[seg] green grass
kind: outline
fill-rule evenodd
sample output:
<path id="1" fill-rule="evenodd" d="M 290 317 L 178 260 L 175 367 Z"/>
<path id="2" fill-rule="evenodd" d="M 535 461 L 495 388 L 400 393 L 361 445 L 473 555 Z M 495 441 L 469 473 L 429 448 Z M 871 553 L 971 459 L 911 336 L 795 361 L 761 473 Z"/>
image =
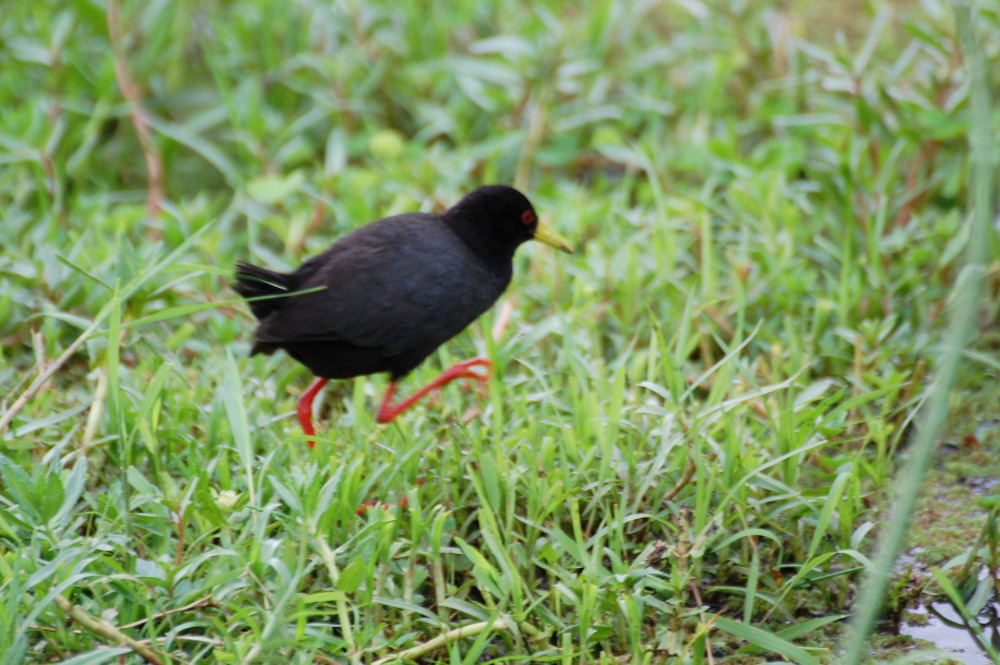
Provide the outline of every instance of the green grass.
<path id="1" fill-rule="evenodd" d="M 557 4 L 401 3 L 92 3 L 15 3 L 0 15 L 0 461 L 0 663 L 140 661 L 137 650 L 166 663 L 441 662 L 830 663 L 839 622 L 848 614 L 891 505 L 891 477 L 927 398 L 955 436 L 999 412 L 987 395 L 998 369 L 998 256 L 985 177 L 997 163 L 982 148 L 996 132 L 996 114 L 969 93 L 996 85 L 998 5 L 976 8 L 985 79 L 974 87 L 952 12 L 945 4 L 851 6 L 832 18 L 809 3 Z M 321 437 L 311 452 L 291 414 L 311 376 L 286 356 L 247 358 L 254 323 L 227 283 L 237 258 L 290 268 L 365 221 L 411 209 L 439 210 L 488 181 L 517 183 L 548 221 L 578 246 L 572 257 L 529 245 L 516 257 L 512 318 L 493 335 L 499 306 L 434 355 L 403 384 L 412 390 L 449 362 L 485 352 L 495 363 L 486 398 L 454 384 L 388 427 L 373 422 L 384 376 L 332 383 L 324 395 Z M 938 564 L 933 589 L 974 614 L 992 591 L 976 574 L 996 561 L 995 507 L 984 497 L 982 535 L 969 553 Z M 966 337 L 973 344 L 964 364 L 951 354 L 958 390 L 929 389 L 940 352 Z M 985 287 L 975 302 L 960 304 L 970 236 Z M 162 165 L 162 192 L 148 176 L 149 164 Z M 356 515 L 358 506 L 375 498 L 387 504 Z"/>

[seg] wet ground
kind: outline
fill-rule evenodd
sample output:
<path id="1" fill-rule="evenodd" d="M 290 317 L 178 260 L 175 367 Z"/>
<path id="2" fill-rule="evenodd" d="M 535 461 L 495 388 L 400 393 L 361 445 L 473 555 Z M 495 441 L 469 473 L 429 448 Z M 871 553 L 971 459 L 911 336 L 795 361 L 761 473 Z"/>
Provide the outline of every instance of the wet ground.
<path id="1" fill-rule="evenodd" d="M 932 643 L 945 654 L 966 665 L 989 665 L 994 662 L 977 640 L 970 628 L 963 623 L 959 614 L 948 603 L 931 603 L 910 613 L 919 616 L 926 616 L 926 624 L 921 617 L 919 626 L 912 623 L 903 624 L 900 632 L 914 638 Z M 979 618 L 979 625 L 986 638 L 991 640 L 995 649 L 1000 648 L 1000 624 L 997 619 L 1000 614 L 1000 603 L 992 603 Z"/>
<path id="2" fill-rule="evenodd" d="M 933 645 L 942 651 L 942 656 L 965 665 L 987 665 L 994 662 L 972 628 L 964 623 L 959 612 L 942 598 L 941 591 L 931 580 L 935 568 L 947 567 L 948 562 L 967 555 L 970 547 L 977 547 L 980 553 L 994 551 L 996 544 L 983 537 L 988 515 L 1000 491 L 1000 465 L 996 453 L 1000 436 L 1000 419 L 990 418 L 981 421 L 964 435 L 945 442 L 939 450 L 936 467 L 931 473 L 915 518 L 911 548 L 901 560 L 901 570 L 907 567 L 916 579 L 923 578 L 924 603 L 908 613 L 910 620 L 900 626 L 900 633 Z M 991 591 L 992 601 L 987 602 L 976 618 L 980 633 L 991 642 L 995 652 L 1000 650 L 1000 599 Z M 977 576 L 982 584 L 990 577 L 989 566 L 983 565 Z M 989 408 L 995 413 L 995 403 Z"/>

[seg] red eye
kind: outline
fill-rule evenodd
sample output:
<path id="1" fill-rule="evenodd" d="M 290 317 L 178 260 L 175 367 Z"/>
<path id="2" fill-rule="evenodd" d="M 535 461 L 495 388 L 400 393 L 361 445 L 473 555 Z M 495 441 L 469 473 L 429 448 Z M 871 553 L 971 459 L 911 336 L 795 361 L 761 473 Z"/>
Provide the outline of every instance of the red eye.
<path id="1" fill-rule="evenodd" d="M 534 212 L 527 210 L 522 213 L 522 221 L 525 226 L 533 224 L 537 222 L 537 218 Z"/>

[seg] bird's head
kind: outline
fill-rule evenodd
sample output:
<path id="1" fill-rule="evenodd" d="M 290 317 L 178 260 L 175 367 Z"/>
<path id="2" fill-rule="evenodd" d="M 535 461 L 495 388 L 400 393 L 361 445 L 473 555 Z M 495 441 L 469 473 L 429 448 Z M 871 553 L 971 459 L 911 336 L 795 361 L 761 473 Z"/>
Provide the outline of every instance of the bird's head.
<path id="1" fill-rule="evenodd" d="M 535 240 L 572 254 L 567 241 L 550 227 L 539 221 L 536 211 L 528 199 L 517 189 L 504 185 L 489 185 L 480 187 L 467 195 L 445 213 L 445 219 L 477 252 L 482 253 L 510 256 L 519 245 L 528 240 Z"/>

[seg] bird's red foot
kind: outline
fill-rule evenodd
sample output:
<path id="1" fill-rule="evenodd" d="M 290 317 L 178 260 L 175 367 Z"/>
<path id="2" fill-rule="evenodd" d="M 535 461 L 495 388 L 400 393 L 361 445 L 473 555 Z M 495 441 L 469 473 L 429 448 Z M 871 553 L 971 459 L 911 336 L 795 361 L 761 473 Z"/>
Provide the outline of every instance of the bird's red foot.
<path id="1" fill-rule="evenodd" d="M 492 363 L 488 358 L 477 357 L 472 359 L 455 364 L 446 370 L 436 379 L 416 392 L 408 398 L 396 404 L 392 403 L 397 387 L 395 381 L 391 382 L 376 417 L 378 423 L 387 423 L 408 409 L 419 400 L 430 392 L 436 390 L 457 379 L 464 378 L 474 379 L 485 385 L 488 380 Z M 483 366 L 487 369 L 483 372 L 474 371 L 472 367 Z"/>
<path id="2" fill-rule="evenodd" d="M 492 363 L 489 359 L 478 357 L 455 365 L 452 369 L 460 366 L 462 373 L 461 378 L 468 378 L 475 379 L 477 382 L 474 386 L 478 398 L 481 402 L 487 398 L 489 379 L 492 374 Z M 469 368 L 480 365 L 485 369 L 481 372 L 474 372 Z M 465 387 L 471 384 L 464 384 Z"/>
<path id="3" fill-rule="evenodd" d="M 476 357 L 469 360 L 457 363 L 446 370 L 438 380 L 449 377 L 445 383 L 458 378 L 469 378 L 477 380 L 485 384 L 488 380 L 491 374 L 492 368 L 492 361 L 487 358 L 481 357 Z M 485 370 L 481 372 L 472 371 L 471 367 L 482 366 Z"/>

